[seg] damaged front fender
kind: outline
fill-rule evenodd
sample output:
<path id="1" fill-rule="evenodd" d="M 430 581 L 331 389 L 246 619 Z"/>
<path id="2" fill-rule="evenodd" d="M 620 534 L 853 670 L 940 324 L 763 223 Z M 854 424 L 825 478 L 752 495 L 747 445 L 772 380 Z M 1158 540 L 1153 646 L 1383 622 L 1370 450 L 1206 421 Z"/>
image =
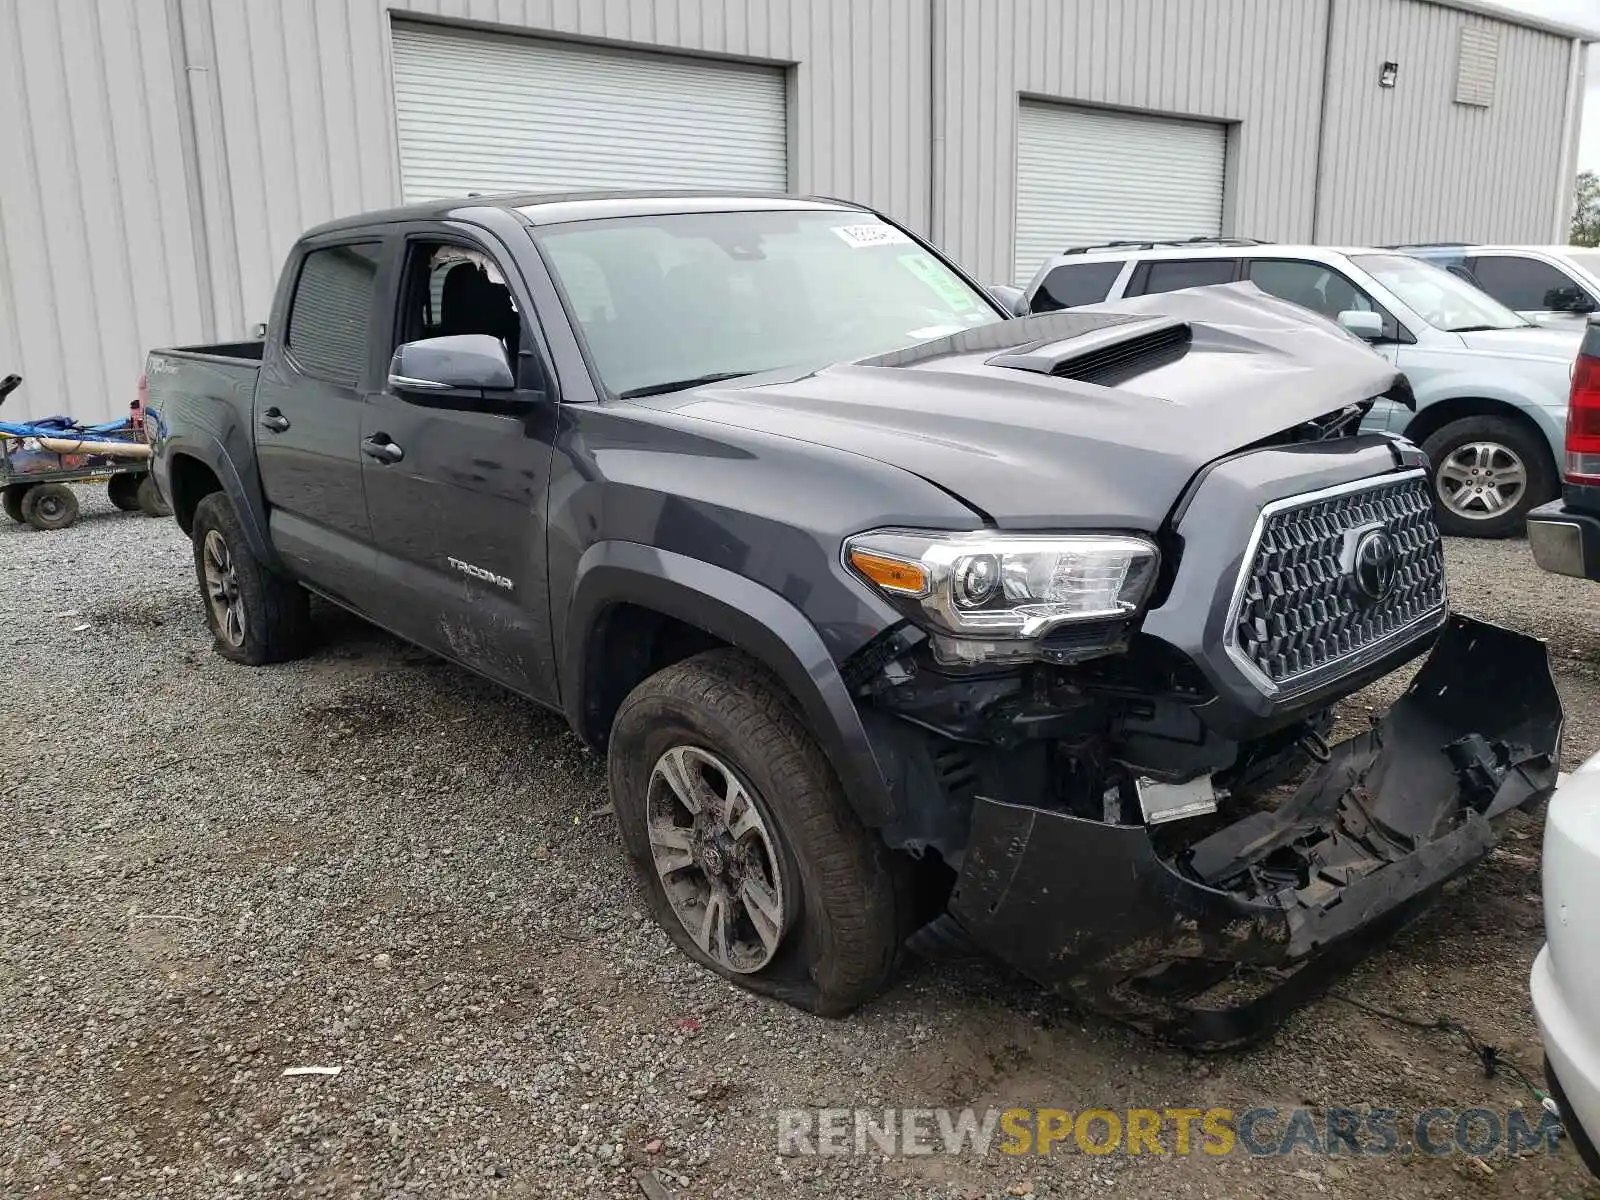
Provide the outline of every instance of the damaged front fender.
<path id="1" fill-rule="evenodd" d="M 1092 1006 L 1189 1045 L 1219 1046 L 1249 1041 L 1411 917 L 1448 881 L 1482 858 L 1497 843 L 1493 817 L 1546 797 L 1555 785 L 1562 713 L 1544 646 L 1533 638 L 1455 615 L 1403 698 L 1367 731 L 1345 740 L 1278 808 L 1249 814 L 1179 850 L 1162 850 L 1146 825 L 1110 824 L 1006 799 L 978 799 L 965 858 L 946 915 L 920 932 L 914 943 L 924 949 L 979 944 L 1027 975 Z"/>

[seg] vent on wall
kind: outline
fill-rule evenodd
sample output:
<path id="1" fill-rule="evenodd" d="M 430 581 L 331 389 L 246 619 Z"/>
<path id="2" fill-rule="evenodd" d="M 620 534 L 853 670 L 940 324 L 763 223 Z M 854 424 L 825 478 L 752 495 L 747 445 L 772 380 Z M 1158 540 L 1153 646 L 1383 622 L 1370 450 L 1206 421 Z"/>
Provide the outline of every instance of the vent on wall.
<path id="1" fill-rule="evenodd" d="M 1488 108 L 1493 101 L 1497 77 L 1500 33 L 1494 26 L 1464 26 L 1459 33 L 1459 51 L 1455 103 Z"/>

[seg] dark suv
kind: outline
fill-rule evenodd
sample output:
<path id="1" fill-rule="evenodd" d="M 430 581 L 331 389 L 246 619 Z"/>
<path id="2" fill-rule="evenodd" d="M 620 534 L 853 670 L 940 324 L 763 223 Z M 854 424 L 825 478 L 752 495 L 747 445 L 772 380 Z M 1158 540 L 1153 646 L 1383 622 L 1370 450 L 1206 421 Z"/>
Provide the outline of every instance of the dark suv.
<path id="1" fill-rule="evenodd" d="M 1281 302 L 1232 288 L 1014 321 L 928 244 L 874 212 L 830 199 L 657 193 L 481 198 L 361 216 L 312 229 L 290 253 L 264 342 L 153 352 L 146 367 L 155 470 L 194 549 L 197 576 L 219 652 L 241 663 L 268 664 L 306 651 L 310 591 L 561 712 L 607 758 L 616 814 L 651 909 L 685 954 L 744 985 L 824 1013 L 844 1012 L 882 988 L 906 944 L 932 956 L 991 951 L 1044 982 L 1195 1041 L 1231 1041 L 1260 1030 L 1263 1001 L 1208 1007 L 1212 988 L 1250 978 L 1291 999 L 1490 849 L 1494 817 L 1551 786 L 1559 710 L 1539 643 L 1450 616 L 1424 461 L 1414 445 L 1357 427 L 1377 398 L 1408 399 L 1403 379 L 1357 341 Z M 1329 747 L 1333 704 L 1439 643 L 1413 688 L 1374 727 Z"/>

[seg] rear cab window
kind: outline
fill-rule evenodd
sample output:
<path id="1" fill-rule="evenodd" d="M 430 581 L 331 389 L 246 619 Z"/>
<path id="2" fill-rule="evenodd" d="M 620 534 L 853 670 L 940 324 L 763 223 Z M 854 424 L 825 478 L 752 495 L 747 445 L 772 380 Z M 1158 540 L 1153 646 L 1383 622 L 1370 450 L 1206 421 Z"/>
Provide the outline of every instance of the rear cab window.
<path id="1" fill-rule="evenodd" d="M 1160 293 L 1195 287 L 1232 283 L 1237 275 L 1239 260 L 1235 258 L 1208 257 L 1195 259 L 1160 259 L 1147 261 L 1136 269 L 1126 293 L 1130 296 Z"/>
<path id="2" fill-rule="evenodd" d="M 1126 263 L 1124 259 L 1064 263 L 1050 270 L 1030 301 L 1029 312 L 1040 313 L 1102 302 L 1107 299 L 1111 289 Z"/>
<path id="3" fill-rule="evenodd" d="M 307 374 L 349 386 L 357 385 L 370 354 L 370 331 L 376 304 L 375 287 L 382 256 L 382 244 L 375 240 L 340 244 L 311 249 L 302 260 L 291 302 L 284 343 L 295 366 Z"/>

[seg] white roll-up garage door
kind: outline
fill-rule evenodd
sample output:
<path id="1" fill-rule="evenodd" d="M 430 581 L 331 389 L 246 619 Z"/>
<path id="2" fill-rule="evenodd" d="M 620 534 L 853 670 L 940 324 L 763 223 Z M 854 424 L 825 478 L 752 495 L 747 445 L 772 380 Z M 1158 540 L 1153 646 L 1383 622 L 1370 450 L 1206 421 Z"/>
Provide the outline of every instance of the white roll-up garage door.
<path id="1" fill-rule="evenodd" d="M 404 198 L 407 202 L 471 193 L 625 187 L 697 187 L 784 191 L 787 186 L 786 84 L 782 68 L 611 49 L 402 22 L 393 23 L 394 85 Z"/>
<path id="2" fill-rule="evenodd" d="M 1226 130 L 1220 124 L 1024 101 L 1020 106 L 1017 147 L 1015 281 L 1025 285 L 1045 259 L 1068 246 L 1128 238 L 1178 238 L 1221 234 Z"/>

